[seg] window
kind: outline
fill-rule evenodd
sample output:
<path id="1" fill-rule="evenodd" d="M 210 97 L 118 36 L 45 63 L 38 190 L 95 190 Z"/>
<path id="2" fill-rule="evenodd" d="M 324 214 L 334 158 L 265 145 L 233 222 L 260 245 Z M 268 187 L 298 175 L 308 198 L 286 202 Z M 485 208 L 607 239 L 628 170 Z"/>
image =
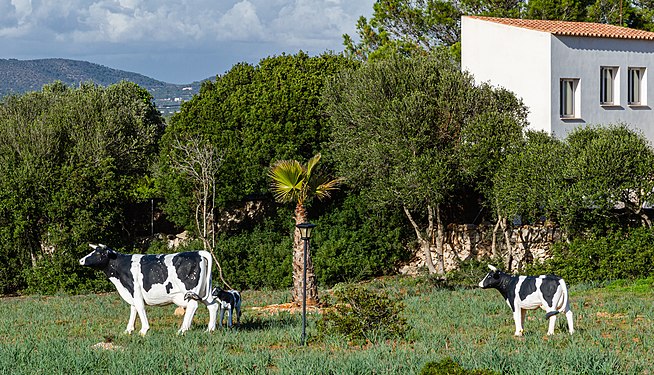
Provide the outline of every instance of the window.
<path id="1" fill-rule="evenodd" d="M 560 116 L 563 118 L 574 118 L 579 116 L 579 109 L 578 107 L 579 99 L 577 98 L 578 79 L 561 79 L 560 84 Z"/>
<path id="2" fill-rule="evenodd" d="M 630 67 L 628 70 L 628 105 L 643 105 L 646 103 L 645 98 L 644 79 L 645 72 L 645 68 L 639 68 Z"/>
<path id="3" fill-rule="evenodd" d="M 618 67 L 600 67 L 600 104 L 605 105 L 613 105 L 618 104 L 619 92 L 619 86 L 617 83 L 618 71 Z"/>

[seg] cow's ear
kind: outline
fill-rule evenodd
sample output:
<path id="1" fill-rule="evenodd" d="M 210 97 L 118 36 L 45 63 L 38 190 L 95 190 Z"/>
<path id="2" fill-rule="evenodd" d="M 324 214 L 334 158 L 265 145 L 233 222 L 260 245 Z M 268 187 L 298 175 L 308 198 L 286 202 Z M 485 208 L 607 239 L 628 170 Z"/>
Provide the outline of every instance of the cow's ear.
<path id="1" fill-rule="evenodd" d="M 118 256 L 118 255 L 115 251 L 111 250 L 110 250 L 107 252 L 108 258 L 112 260 L 117 258 Z"/>

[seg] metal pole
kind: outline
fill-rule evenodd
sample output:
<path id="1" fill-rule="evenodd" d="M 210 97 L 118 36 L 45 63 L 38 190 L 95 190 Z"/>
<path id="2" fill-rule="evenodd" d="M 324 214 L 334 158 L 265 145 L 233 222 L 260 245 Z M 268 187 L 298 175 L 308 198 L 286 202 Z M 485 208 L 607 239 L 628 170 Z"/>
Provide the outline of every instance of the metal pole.
<path id="1" fill-rule="evenodd" d="M 151 236 L 154 236 L 154 198 L 151 198 Z"/>
<path id="2" fill-rule="evenodd" d="M 306 345 L 306 279 L 307 257 L 307 248 L 309 240 L 308 238 L 304 238 L 304 243 L 303 266 L 303 292 L 302 315 L 302 345 Z"/>

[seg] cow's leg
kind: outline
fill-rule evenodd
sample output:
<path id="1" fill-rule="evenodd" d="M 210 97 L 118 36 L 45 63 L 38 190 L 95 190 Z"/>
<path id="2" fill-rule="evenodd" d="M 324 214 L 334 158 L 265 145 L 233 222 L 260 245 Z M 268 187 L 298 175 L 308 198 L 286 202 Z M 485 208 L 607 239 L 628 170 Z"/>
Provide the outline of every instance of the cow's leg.
<path id="1" fill-rule="evenodd" d="M 209 317 L 210 317 L 208 326 L 207 331 L 211 332 L 215 330 L 216 326 L 216 320 L 217 312 L 219 307 L 219 303 L 215 301 L 206 305 L 209 311 Z"/>
<path id="2" fill-rule="evenodd" d="M 178 331 L 178 334 L 182 334 L 189 330 L 191 326 L 193 317 L 196 310 L 198 306 L 198 302 L 195 300 L 189 300 L 187 305 L 186 310 L 181 327 Z"/>
<path id="3" fill-rule="evenodd" d="M 522 336 L 523 334 L 523 329 L 522 325 L 523 313 L 524 315 L 523 309 L 517 307 L 513 314 L 516 329 L 514 335 L 517 336 Z"/>
<path id="4" fill-rule="evenodd" d="M 576 331 L 574 330 L 573 317 L 573 312 L 569 309 L 568 309 L 565 314 L 566 316 L 569 332 L 571 334 L 572 334 Z"/>
<path id="5" fill-rule="evenodd" d="M 145 304 L 142 298 L 135 298 L 134 303 L 136 312 L 138 313 L 140 320 L 141 324 L 140 335 L 145 336 L 147 332 L 149 329 L 149 324 L 147 318 L 145 307 Z"/>
<path id="6" fill-rule="evenodd" d="M 135 322 L 137 311 L 135 306 L 134 305 L 130 305 L 130 315 L 126 329 L 123 333 L 130 334 L 134 331 L 135 327 Z"/>
<path id="7" fill-rule="evenodd" d="M 233 311 L 234 310 L 233 306 L 230 306 L 228 310 L 228 326 L 230 329 L 233 325 L 233 319 L 232 321 Z"/>
<path id="8" fill-rule="evenodd" d="M 223 322 L 225 310 L 225 308 L 221 301 L 220 308 L 219 326 L 221 328 L 222 328 Z"/>
<path id="9" fill-rule="evenodd" d="M 554 314 L 549 317 L 549 324 L 548 328 L 547 335 L 553 335 L 556 321 L 556 314 Z"/>
<path id="10" fill-rule="evenodd" d="M 236 311 L 237 325 L 240 326 L 240 325 L 241 307 L 239 302 L 236 306 Z"/>

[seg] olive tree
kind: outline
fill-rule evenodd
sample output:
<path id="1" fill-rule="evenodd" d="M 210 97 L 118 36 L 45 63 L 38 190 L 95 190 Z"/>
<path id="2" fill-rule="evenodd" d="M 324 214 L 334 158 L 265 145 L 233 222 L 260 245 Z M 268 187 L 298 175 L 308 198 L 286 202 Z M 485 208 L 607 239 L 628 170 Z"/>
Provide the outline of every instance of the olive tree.
<path id="1" fill-rule="evenodd" d="M 475 176 L 490 183 L 489 177 L 497 166 L 493 160 L 500 160 L 519 137 L 525 124 L 525 109 L 512 94 L 485 85 L 477 86 L 469 74 L 460 72 L 456 64 L 442 53 L 427 56 L 406 58 L 395 55 L 389 58 L 367 63 L 358 69 L 346 71 L 330 82 L 325 91 L 324 99 L 333 123 L 332 149 L 340 175 L 346 177 L 350 183 L 362 187 L 371 201 L 380 204 L 390 204 L 402 210 L 413 227 L 430 273 L 444 273 L 443 239 L 446 226 L 443 209 L 448 205 L 455 205 L 462 185 L 474 185 Z M 435 245 L 438 256 L 438 270 L 432 261 L 431 253 Z"/>

